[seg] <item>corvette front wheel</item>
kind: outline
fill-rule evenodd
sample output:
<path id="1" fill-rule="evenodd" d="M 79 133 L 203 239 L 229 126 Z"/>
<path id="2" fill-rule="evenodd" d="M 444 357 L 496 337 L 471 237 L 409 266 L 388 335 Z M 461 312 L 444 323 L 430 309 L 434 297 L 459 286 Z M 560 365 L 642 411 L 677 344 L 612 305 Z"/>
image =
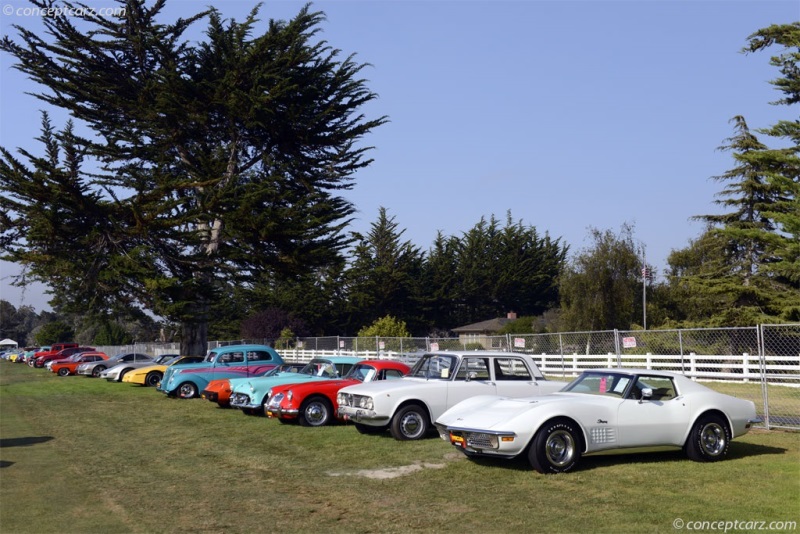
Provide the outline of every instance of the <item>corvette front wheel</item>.
<path id="1" fill-rule="evenodd" d="M 146 376 L 145 381 L 146 386 L 156 387 L 161 380 L 162 377 L 160 373 L 156 372 L 151 372 Z"/>
<path id="2" fill-rule="evenodd" d="M 555 420 L 547 423 L 541 427 L 534 437 L 528 452 L 528 459 L 535 470 L 544 474 L 567 472 L 575 466 L 581 457 L 580 433 L 576 424 L 566 420 Z"/>

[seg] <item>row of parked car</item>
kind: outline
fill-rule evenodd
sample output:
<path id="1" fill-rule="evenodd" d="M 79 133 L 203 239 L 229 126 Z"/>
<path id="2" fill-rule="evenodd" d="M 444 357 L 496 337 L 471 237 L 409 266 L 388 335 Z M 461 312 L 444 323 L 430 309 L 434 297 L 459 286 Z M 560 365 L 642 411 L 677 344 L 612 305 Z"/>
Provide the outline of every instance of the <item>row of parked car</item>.
<path id="1" fill-rule="evenodd" d="M 34 367 L 44 367 L 61 376 L 76 374 L 153 387 L 167 396 L 186 399 L 201 397 L 222 407 L 317 428 L 340 421 L 351 423 L 360 434 L 390 433 L 396 440 L 417 440 L 435 432 L 470 458 L 485 456 L 502 458 L 525 457 L 539 473 L 569 472 L 584 455 L 669 446 L 682 448 L 693 461 L 715 461 L 726 457 L 731 440 L 748 432 L 752 424 L 758 421 L 753 402 L 721 394 L 678 374 L 645 369 L 598 369 L 586 371 L 569 383 L 546 379 L 530 354 L 490 351 L 438 351 L 416 354 L 408 360 L 414 367 L 393 359 L 364 359 L 349 356 L 319 357 L 305 363 L 286 362 L 273 348 L 263 345 L 237 345 L 215 348 L 204 357 L 166 355 L 155 358 L 145 354 L 127 353 L 110 356 L 76 345 L 58 350 L 77 349 L 64 358 L 52 358 L 53 347 L 38 356 L 34 352 Z"/>

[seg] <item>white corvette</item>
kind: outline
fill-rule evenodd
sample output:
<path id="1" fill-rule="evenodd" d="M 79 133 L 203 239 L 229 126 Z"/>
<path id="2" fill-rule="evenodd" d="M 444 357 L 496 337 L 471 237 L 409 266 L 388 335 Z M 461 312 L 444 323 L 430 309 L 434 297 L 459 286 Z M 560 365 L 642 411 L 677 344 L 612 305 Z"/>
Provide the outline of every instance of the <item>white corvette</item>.
<path id="1" fill-rule="evenodd" d="M 541 396 L 519 398 L 485 395 L 464 400 L 443 413 L 435 422 L 439 435 L 470 457 L 479 456 L 514 457 L 525 454 L 534 469 L 542 473 L 566 472 L 572 469 L 583 455 L 623 450 L 633 451 L 669 447 L 682 448 L 690 459 L 697 461 L 716 461 L 726 457 L 731 440 L 748 432 L 752 424 L 758 422 L 754 403 L 716 392 L 681 375 L 668 372 L 639 369 L 598 369 L 585 372 L 557 393 Z"/>

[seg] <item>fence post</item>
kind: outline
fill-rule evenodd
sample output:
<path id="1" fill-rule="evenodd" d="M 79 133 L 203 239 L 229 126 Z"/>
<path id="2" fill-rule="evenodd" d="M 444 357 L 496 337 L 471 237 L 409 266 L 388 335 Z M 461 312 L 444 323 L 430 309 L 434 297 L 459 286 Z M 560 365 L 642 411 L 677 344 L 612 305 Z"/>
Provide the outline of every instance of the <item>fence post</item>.
<path id="1" fill-rule="evenodd" d="M 745 352 L 744 354 L 743 352 L 743 371 L 742 369 L 743 375 L 743 382 L 745 383 L 749 383 L 749 377 L 748 379 L 749 371 L 749 353 Z"/>
<path id="2" fill-rule="evenodd" d="M 690 362 L 690 372 L 692 380 L 696 382 L 697 378 L 695 375 L 696 373 L 696 361 L 695 356 L 697 355 L 693 352 L 689 352 Z"/>
<path id="3" fill-rule="evenodd" d="M 766 353 L 764 341 L 763 328 L 764 325 L 757 325 L 757 333 L 759 353 L 759 362 L 761 381 L 762 397 L 764 409 L 764 424 L 766 429 L 770 430 L 769 404 L 768 383 L 766 372 Z"/>

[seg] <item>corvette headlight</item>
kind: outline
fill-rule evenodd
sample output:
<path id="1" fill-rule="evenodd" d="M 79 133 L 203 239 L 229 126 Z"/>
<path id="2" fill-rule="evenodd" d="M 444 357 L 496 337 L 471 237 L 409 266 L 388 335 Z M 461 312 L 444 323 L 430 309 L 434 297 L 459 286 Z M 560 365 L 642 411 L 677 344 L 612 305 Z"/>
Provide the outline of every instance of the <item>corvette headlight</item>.
<path id="1" fill-rule="evenodd" d="M 249 389 L 251 393 L 254 393 L 255 390 L 253 385 L 252 384 L 252 383 L 247 384 L 249 385 Z"/>
<path id="2" fill-rule="evenodd" d="M 293 399 L 293 394 L 292 390 L 288 390 L 286 394 L 287 399 L 291 402 Z"/>

